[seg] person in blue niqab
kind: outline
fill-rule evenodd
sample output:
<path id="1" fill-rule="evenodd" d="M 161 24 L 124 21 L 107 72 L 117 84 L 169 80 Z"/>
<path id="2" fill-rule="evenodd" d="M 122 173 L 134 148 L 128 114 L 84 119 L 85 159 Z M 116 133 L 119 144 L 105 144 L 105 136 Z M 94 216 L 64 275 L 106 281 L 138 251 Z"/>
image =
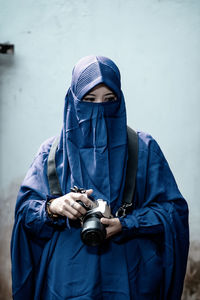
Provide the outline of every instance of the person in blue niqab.
<path id="1" fill-rule="evenodd" d="M 71 85 L 65 98 L 64 121 L 56 154 L 56 170 L 63 195 L 55 197 L 50 191 L 47 173 L 47 160 L 54 138 L 50 138 L 42 144 L 21 186 L 16 203 L 15 218 L 11 244 L 13 299 L 56 300 L 67 299 L 92 300 L 108 299 L 117 300 L 129 299 L 146 300 L 177 300 L 181 298 L 187 260 L 189 242 L 188 225 L 188 207 L 178 188 L 168 164 L 157 142 L 148 134 L 138 131 L 138 158 L 136 182 L 134 197 L 134 208 L 124 217 L 116 217 L 115 214 L 122 203 L 128 156 L 127 126 L 125 102 L 121 87 L 120 72 L 114 62 L 103 56 L 88 56 L 80 60 L 73 69 Z M 106 240 L 98 246 L 86 246 L 80 238 L 81 227 L 78 221 L 82 215 L 86 215 L 86 207 L 94 205 L 92 196 L 96 199 L 103 199 L 111 209 L 113 218 L 102 218 L 101 222 L 106 225 Z M 70 192 L 73 185 L 86 189 L 85 194 Z M 85 204 L 85 209 L 78 201 L 79 199 Z"/>

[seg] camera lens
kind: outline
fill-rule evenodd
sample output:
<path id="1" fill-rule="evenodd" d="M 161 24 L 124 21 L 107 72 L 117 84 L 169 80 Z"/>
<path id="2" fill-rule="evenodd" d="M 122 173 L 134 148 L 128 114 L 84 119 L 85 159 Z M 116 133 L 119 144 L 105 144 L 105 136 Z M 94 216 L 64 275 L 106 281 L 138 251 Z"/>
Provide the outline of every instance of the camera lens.
<path id="1" fill-rule="evenodd" d="M 106 232 L 105 227 L 100 221 L 101 216 L 94 214 L 95 215 L 90 215 L 88 218 L 84 219 L 82 232 L 81 233 L 81 238 L 83 242 L 84 243 L 89 246 L 96 246 L 101 244 L 105 238 L 106 236 Z"/>

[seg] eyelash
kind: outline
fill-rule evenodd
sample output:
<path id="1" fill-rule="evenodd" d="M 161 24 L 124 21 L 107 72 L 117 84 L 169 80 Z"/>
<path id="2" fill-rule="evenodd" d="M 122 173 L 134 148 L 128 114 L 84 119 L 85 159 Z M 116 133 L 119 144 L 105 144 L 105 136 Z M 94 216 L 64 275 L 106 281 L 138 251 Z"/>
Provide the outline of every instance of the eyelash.
<path id="1" fill-rule="evenodd" d="M 118 99 L 114 96 L 110 96 L 112 97 L 105 98 L 105 102 L 110 102 L 115 101 Z M 95 101 L 95 98 L 91 98 L 87 97 L 89 98 L 84 98 L 85 101 L 91 101 L 91 102 Z"/>
<path id="2" fill-rule="evenodd" d="M 91 101 L 91 102 L 95 101 L 95 98 L 84 98 L 85 101 Z"/>
<path id="3" fill-rule="evenodd" d="M 116 101 L 118 99 L 114 96 L 112 96 L 104 99 L 106 100 L 104 101 L 109 102 Z"/>

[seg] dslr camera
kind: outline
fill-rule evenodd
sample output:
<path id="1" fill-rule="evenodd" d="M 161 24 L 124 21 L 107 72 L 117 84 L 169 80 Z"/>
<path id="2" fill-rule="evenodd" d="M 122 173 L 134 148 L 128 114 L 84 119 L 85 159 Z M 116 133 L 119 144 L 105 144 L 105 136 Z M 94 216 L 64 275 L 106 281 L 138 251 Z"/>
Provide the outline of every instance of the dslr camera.
<path id="1" fill-rule="evenodd" d="M 87 207 L 81 200 L 77 200 L 78 203 L 84 207 L 87 211 L 85 215 L 80 218 L 80 220 L 82 224 L 81 239 L 82 239 L 83 243 L 89 246 L 95 246 L 99 245 L 103 242 L 106 237 L 106 225 L 102 224 L 100 221 L 101 217 L 110 218 L 112 217 L 110 207 L 107 203 L 107 202 L 101 199 L 96 200 L 92 197 L 88 196 L 93 202 L 93 203 L 92 207 Z M 71 190 L 72 192 L 85 193 L 85 189 L 80 189 L 75 186 Z"/>

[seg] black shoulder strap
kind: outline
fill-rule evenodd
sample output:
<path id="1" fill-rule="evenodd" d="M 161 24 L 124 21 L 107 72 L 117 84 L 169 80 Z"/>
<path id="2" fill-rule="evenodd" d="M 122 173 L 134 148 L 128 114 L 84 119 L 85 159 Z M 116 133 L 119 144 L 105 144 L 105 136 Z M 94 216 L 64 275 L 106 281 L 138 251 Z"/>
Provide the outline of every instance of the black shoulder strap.
<path id="1" fill-rule="evenodd" d="M 118 217 L 124 217 L 128 212 L 132 210 L 134 205 L 133 201 L 135 188 L 138 160 L 138 138 L 137 134 L 134 130 L 127 126 L 128 144 L 128 157 L 126 175 L 124 191 L 123 196 L 122 205 L 118 210 L 116 213 L 117 218 Z"/>
<path id="2" fill-rule="evenodd" d="M 138 155 L 138 139 L 137 134 L 134 130 L 127 126 L 128 142 L 128 158 L 126 174 L 125 186 L 124 190 L 122 207 L 119 209 L 117 214 L 120 216 L 125 215 L 128 207 L 132 206 L 132 203 L 134 194 L 136 178 L 137 169 Z M 59 141 L 59 137 L 57 137 L 52 144 L 48 158 L 47 173 L 51 195 L 62 195 L 62 191 L 60 185 L 56 170 L 56 160 L 55 162 L 56 152 Z M 122 212 L 118 212 L 121 208 Z"/>
<path id="3" fill-rule="evenodd" d="M 136 179 L 137 168 L 138 158 L 138 139 L 137 134 L 134 130 L 127 126 L 128 142 L 128 158 L 126 174 L 125 186 L 124 190 L 123 199 L 123 203 L 127 203 L 128 204 L 132 203 L 133 196 L 134 194 Z"/>
<path id="4" fill-rule="evenodd" d="M 57 195 L 61 196 L 62 195 L 62 191 L 60 185 L 56 170 L 56 160 L 55 162 L 56 156 L 56 152 L 59 142 L 60 136 L 56 137 L 51 147 L 50 152 L 48 157 L 47 168 L 47 173 L 49 186 L 51 195 Z"/>

